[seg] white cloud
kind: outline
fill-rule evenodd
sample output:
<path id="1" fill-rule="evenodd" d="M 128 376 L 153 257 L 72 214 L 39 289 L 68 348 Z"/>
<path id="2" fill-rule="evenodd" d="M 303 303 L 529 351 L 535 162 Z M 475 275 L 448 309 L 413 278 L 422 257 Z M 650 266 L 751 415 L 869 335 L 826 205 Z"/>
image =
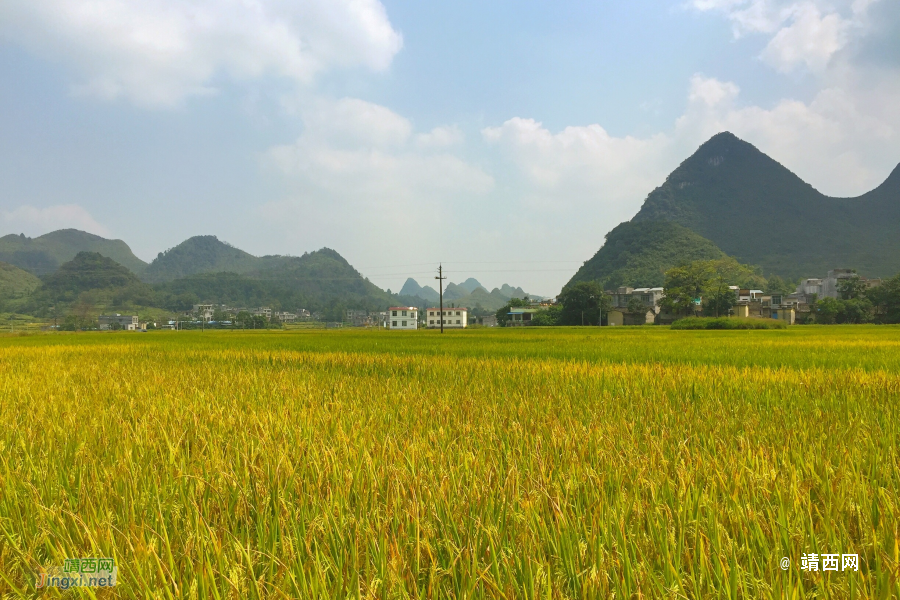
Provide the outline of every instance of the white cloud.
<path id="1" fill-rule="evenodd" d="M 28 205 L 23 205 L 11 211 L 0 211 L 0 220 L 5 230 L 21 232 L 31 236 L 40 235 L 60 229 L 75 228 L 106 237 L 110 235 L 108 229 L 96 221 L 90 213 L 78 204 L 66 204 L 39 208 Z"/>
<path id="2" fill-rule="evenodd" d="M 854 196 L 874 188 L 900 159 L 897 149 L 900 138 L 900 116 L 886 106 L 874 104 L 869 99 L 882 97 L 889 90 L 883 86 L 878 89 L 858 89 L 848 92 L 842 86 L 823 89 L 808 103 L 785 98 L 768 109 L 756 106 L 738 106 L 737 95 L 722 98 L 719 103 L 691 102 L 686 112 L 678 121 L 673 136 L 683 141 L 682 146 L 698 143 L 721 131 L 729 131 L 750 142 L 826 194 L 838 196 Z M 696 76 L 691 80 L 692 98 L 696 89 L 726 85 L 714 79 Z"/>
<path id="3" fill-rule="evenodd" d="M 442 126 L 434 128 L 431 132 L 416 135 L 416 143 L 419 148 L 445 148 L 463 143 L 464 139 L 464 133 L 455 125 L 453 126 Z"/>
<path id="4" fill-rule="evenodd" d="M 172 106 L 189 96 L 213 93 L 219 78 L 240 81 L 271 75 L 304 84 L 312 81 L 316 75 L 330 69 L 362 66 L 377 71 L 386 69 L 402 46 L 402 36 L 392 28 L 383 5 L 375 0 L 127 0 L 4 0 L 0 5 L 0 36 L 49 58 L 69 64 L 84 78 L 74 86 L 74 92 L 109 99 L 124 97 L 142 106 Z"/>
<path id="5" fill-rule="evenodd" d="M 286 231 L 301 232 L 309 239 L 318 239 L 323 230 L 330 235 L 322 244 L 367 247 L 377 246 L 401 253 L 424 247 L 436 234 L 429 229 L 439 211 L 447 232 L 493 189 L 494 179 L 481 169 L 445 150 L 461 134 L 454 127 L 440 127 L 426 134 L 414 135 L 410 121 L 384 107 L 356 99 L 343 99 L 333 102 L 319 100 L 301 113 L 306 130 L 294 143 L 271 148 L 264 156 L 264 163 L 274 170 L 286 188 L 286 198 L 262 206 L 259 213 Z"/>
<path id="6" fill-rule="evenodd" d="M 700 11 L 717 11 L 722 13 L 731 21 L 735 38 L 751 34 L 764 34 L 770 36 L 769 42 L 759 57 L 780 71 L 789 72 L 802 66 L 813 72 L 820 73 L 824 71 L 835 56 L 847 46 L 852 37 L 865 35 L 868 29 L 867 14 L 869 7 L 880 0 L 692 0 L 690 6 Z"/>
<path id="7" fill-rule="evenodd" d="M 500 149 L 523 179 L 518 202 L 532 207 L 551 206 L 568 222 L 572 233 L 584 228 L 604 231 L 634 215 L 649 192 L 664 181 L 667 174 L 709 138 L 722 131 L 730 131 L 753 144 L 829 195 L 857 195 L 877 186 L 900 158 L 896 153 L 900 136 L 900 116 L 886 106 L 866 102 L 867 97 L 882 98 L 887 90 L 850 94 L 839 88 L 822 89 L 810 103 L 786 99 L 769 108 L 741 106 L 738 85 L 697 74 L 690 81 L 687 109 L 670 131 L 643 138 L 612 136 L 598 124 L 567 128 L 555 134 L 534 120 L 515 117 L 498 127 L 488 127 L 482 131 L 485 140 Z M 540 223 L 551 227 L 554 217 L 550 213 Z"/>
<path id="8" fill-rule="evenodd" d="M 781 71 L 788 72 L 804 64 L 809 70 L 816 72 L 824 71 L 833 55 L 843 48 L 847 42 L 850 22 L 833 13 L 823 16 L 815 6 L 807 4 L 797 8 L 795 17 L 789 26 L 781 28 L 767 45 L 761 56 L 764 60 Z"/>

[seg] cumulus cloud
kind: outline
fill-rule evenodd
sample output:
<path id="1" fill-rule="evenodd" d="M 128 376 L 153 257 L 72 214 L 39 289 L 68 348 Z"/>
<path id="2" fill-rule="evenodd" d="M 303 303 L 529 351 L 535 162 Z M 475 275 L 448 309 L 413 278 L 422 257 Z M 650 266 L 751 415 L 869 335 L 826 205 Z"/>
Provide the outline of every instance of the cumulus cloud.
<path id="1" fill-rule="evenodd" d="M 717 11 L 723 14 L 731 21 L 735 37 L 740 37 L 751 34 L 770 35 L 769 42 L 759 57 L 779 71 L 788 72 L 803 67 L 813 72 L 821 73 L 828 67 L 834 56 L 847 46 L 852 37 L 865 35 L 868 28 L 867 15 L 870 7 L 880 0 L 694 0 L 689 4 L 695 9 L 701 11 Z"/>
<path id="2" fill-rule="evenodd" d="M 887 92 L 883 85 L 876 89 L 858 89 L 851 93 L 840 87 L 823 88 L 809 103 L 791 99 L 783 99 L 770 108 L 755 106 L 739 106 L 736 85 L 734 96 L 723 96 L 718 103 L 691 101 L 684 115 L 678 120 L 673 136 L 686 144 L 697 143 L 721 131 L 727 130 L 752 143 L 825 193 L 840 196 L 857 195 L 881 183 L 882 178 L 900 159 L 896 152 L 900 136 L 900 116 L 886 107 L 869 102 Z M 691 98 L 695 96 L 694 90 L 727 85 L 715 79 L 696 75 L 691 82 Z"/>
<path id="3" fill-rule="evenodd" d="M 21 232 L 31 236 L 40 235 L 55 230 L 67 228 L 75 228 L 109 238 L 110 233 L 108 229 L 96 221 L 88 211 L 79 205 L 75 204 L 65 204 L 39 208 L 29 205 L 24 205 L 9 211 L 0 211 L 0 220 L 5 230 Z"/>
<path id="4" fill-rule="evenodd" d="M 302 232 L 316 240 L 321 230 L 328 230 L 333 245 L 345 238 L 348 245 L 362 246 L 364 238 L 372 237 L 371 243 L 400 253 L 424 245 L 436 235 L 426 227 L 439 216 L 448 231 L 494 188 L 493 177 L 446 149 L 462 135 L 455 127 L 440 127 L 427 133 L 415 134 L 410 121 L 384 107 L 357 99 L 346 98 L 335 101 L 318 100 L 300 114 L 306 130 L 294 143 L 273 147 L 266 152 L 263 161 L 276 174 L 287 190 L 284 199 L 261 206 L 260 214 L 284 229 Z"/>
<path id="5" fill-rule="evenodd" d="M 697 74 L 689 82 L 686 110 L 669 131 L 646 137 L 614 137 L 598 124 L 566 128 L 554 134 L 537 121 L 516 117 L 498 126 L 483 129 L 484 140 L 499 148 L 525 181 L 520 202 L 561 209 L 571 223 L 573 214 L 587 215 L 572 228 L 589 226 L 606 230 L 632 216 L 650 191 L 664 181 L 667 174 L 707 139 L 722 131 L 731 131 L 754 145 L 830 195 L 856 195 L 878 185 L 900 158 L 889 151 L 900 143 L 900 117 L 888 107 L 865 103 L 866 94 L 850 94 L 839 88 L 824 89 L 810 102 L 785 99 L 768 108 L 740 105 L 740 89 L 735 83 Z M 884 97 L 885 90 L 871 91 L 872 98 Z"/>
<path id="6" fill-rule="evenodd" d="M 330 68 L 363 67 L 377 71 L 386 69 L 402 46 L 402 37 L 390 24 L 384 6 L 376 0 L 91 0 L 4 0 L 0 5 L 0 36 L 49 58 L 70 64 L 82 77 L 74 87 L 74 92 L 109 99 L 124 97 L 142 106 L 173 106 L 189 96 L 214 93 L 217 79 L 241 81 L 269 75 L 304 84 Z"/>

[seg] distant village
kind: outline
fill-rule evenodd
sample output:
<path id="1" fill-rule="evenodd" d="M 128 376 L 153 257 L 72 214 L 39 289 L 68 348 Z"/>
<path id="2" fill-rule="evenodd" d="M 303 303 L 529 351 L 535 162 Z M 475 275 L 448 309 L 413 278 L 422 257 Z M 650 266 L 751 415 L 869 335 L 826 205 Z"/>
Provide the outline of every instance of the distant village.
<path id="1" fill-rule="evenodd" d="M 488 327 L 522 327 L 537 324 L 536 315 L 559 306 L 559 299 L 531 300 L 525 298 L 515 306 L 509 306 L 495 314 L 476 316 L 466 307 L 452 306 L 425 308 L 410 306 L 391 307 L 384 311 L 346 310 L 342 322 L 325 321 L 322 313 L 301 309 L 295 312 L 281 312 L 268 307 L 234 307 L 212 304 L 197 304 L 177 318 L 161 322 L 141 322 L 136 315 L 100 315 L 98 320 L 99 330 L 124 330 L 221 328 L 260 329 L 290 325 L 299 326 L 379 328 L 390 330 L 443 329 L 464 329 L 471 326 Z M 833 269 L 823 278 L 804 279 L 791 294 L 766 293 L 762 290 L 727 286 L 734 296 L 728 316 L 780 320 L 792 325 L 799 321 L 808 323 L 815 302 L 825 298 L 840 299 L 842 282 L 853 279 L 870 288 L 880 285 L 882 279 L 869 279 L 859 276 L 853 269 Z M 607 326 L 668 325 L 685 315 L 668 313 L 664 307 L 665 287 L 620 287 L 605 292 L 609 297 L 609 307 L 604 315 Z M 704 301 L 702 297 L 694 300 L 698 313 Z"/>

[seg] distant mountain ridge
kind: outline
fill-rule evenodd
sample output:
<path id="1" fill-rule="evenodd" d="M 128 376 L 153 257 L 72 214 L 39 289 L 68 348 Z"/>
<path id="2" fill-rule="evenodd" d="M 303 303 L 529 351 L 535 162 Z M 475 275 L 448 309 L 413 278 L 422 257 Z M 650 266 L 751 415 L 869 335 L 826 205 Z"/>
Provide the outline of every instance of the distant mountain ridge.
<path id="1" fill-rule="evenodd" d="M 111 240 L 76 229 L 62 229 L 34 238 L 12 234 L 0 237 L 0 260 L 39 276 L 46 275 L 55 272 L 62 264 L 72 260 L 80 251 L 96 252 L 113 260 L 138 275 L 142 274 L 147 264 L 135 256 L 127 244 L 121 240 Z"/>
<path id="2" fill-rule="evenodd" d="M 471 309 L 480 306 L 486 310 L 495 310 L 503 306 L 512 298 L 537 297 L 526 293 L 521 287 L 515 287 L 505 284 L 500 288 L 495 288 L 490 292 L 474 278 L 469 278 L 458 284 L 450 282 L 445 285 L 443 297 L 445 304 L 452 304 L 456 306 L 464 306 Z M 408 278 L 400 292 L 401 296 L 417 298 L 436 305 L 440 298 L 438 291 L 429 286 L 421 287 L 414 278 Z"/>

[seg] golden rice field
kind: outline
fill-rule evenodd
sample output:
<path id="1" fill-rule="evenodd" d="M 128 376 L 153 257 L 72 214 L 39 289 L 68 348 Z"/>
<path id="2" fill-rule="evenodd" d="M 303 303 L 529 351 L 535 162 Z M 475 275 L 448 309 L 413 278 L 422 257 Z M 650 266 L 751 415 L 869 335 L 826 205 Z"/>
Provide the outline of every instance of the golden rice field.
<path id="1" fill-rule="evenodd" d="M 675 331 L 659 328 L 458 331 L 453 333 L 360 331 L 110 333 L 0 337 L 0 597 L 62 597 L 61 589 L 35 590 L 35 574 L 72 557 L 115 557 L 119 584 L 111 589 L 72 588 L 66 597 L 224 598 L 900 598 L 900 327 L 793 327 L 785 331 Z M 802 554 L 859 554 L 859 571 L 801 571 Z"/>

